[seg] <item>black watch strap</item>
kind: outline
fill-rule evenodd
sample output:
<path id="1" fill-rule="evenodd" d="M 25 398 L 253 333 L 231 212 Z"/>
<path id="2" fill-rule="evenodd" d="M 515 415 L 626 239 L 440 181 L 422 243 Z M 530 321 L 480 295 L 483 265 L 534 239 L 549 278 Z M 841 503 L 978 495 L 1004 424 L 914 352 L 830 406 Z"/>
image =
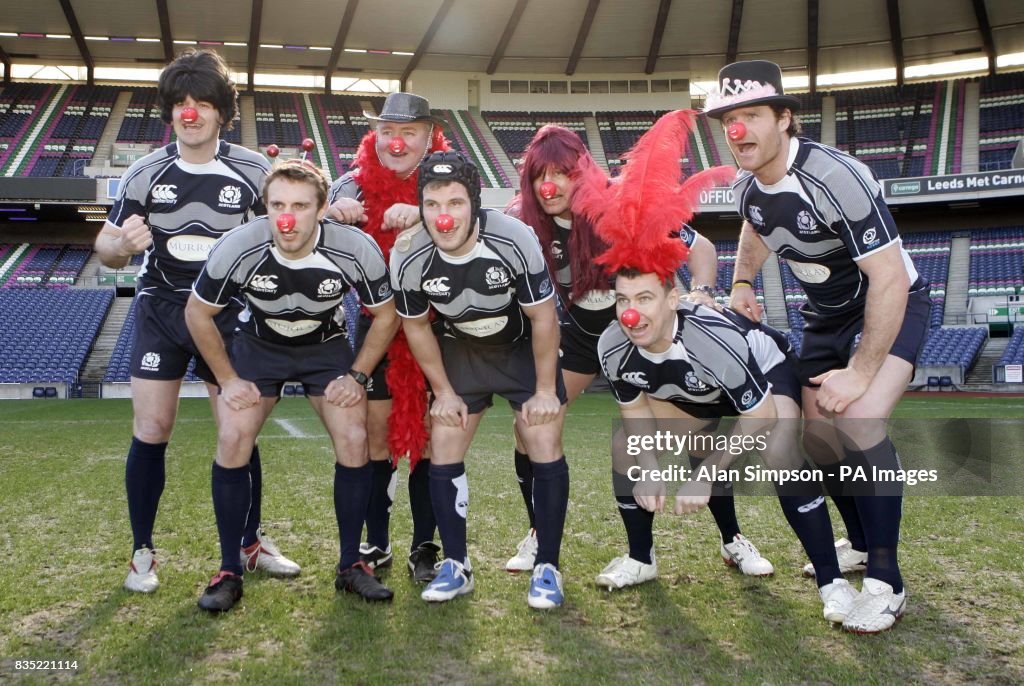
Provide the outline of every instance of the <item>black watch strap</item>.
<path id="1" fill-rule="evenodd" d="M 352 376 L 359 385 L 365 388 L 369 381 L 369 377 L 365 374 L 361 372 L 354 369 L 350 369 L 348 374 Z"/>

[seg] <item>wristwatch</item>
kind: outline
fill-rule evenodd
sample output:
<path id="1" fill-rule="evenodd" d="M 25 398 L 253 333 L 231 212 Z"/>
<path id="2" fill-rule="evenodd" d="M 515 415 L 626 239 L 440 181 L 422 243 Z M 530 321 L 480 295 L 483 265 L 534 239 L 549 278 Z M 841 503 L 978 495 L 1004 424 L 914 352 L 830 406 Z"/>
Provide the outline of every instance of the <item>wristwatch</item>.
<path id="1" fill-rule="evenodd" d="M 695 292 L 695 291 L 703 293 L 712 299 L 715 299 L 716 295 L 716 291 L 715 287 L 710 285 L 704 284 L 696 284 L 691 286 L 691 292 Z"/>
<path id="2" fill-rule="evenodd" d="M 348 374 L 353 377 L 356 382 L 361 386 L 365 388 L 368 384 L 369 378 L 367 375 L 359 371 L 350 368 Z"/>

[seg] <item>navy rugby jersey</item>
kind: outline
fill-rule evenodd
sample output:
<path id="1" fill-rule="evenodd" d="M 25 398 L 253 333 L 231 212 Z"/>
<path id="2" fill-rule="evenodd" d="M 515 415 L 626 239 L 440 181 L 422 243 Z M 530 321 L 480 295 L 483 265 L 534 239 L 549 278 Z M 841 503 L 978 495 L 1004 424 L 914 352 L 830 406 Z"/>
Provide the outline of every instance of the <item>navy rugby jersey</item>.
<path id="1" fill-rule="evenodd" d="M 460 258 L 446 255 L 434 245 L 427 230 L 421 227 L 408 230 L 409 246 L 403 252 L 401 242 L 391 252 L 391 277 L 399 315 L 408 318 L 424 316 L 431 307 L 443 318 L 446 334 L 482 345 L 501 345 L 520 340 L 529 335 L 529 322 L 520 306 L 537 305 L 553 297 L 553 288 L 538 240 L 530 228 L 518 220 L 493 210 L 482 210 L 479 215 L 479 237 L 472 251 Z"/>
<path id="2" fill-rule="evenodd" d="M 130 215 L 137 214 L 145 217 L 153 235 L 153 244 L 145 251 L 143 265 L 139 272 L 138 291 L 140 295 L 153 295 L 184 305 L 213 244 L 223 234 L 265 211 L 260 195 L 270 165 L 263 156 L 239 146 L 220 141 L 216 156 L 212 161 L 199 165 L 186 162 L 179 157 L 176 142 L 155 151 L 133 163 L 122 178 L 116 199 L 107 220 L 119 228 Z"/>
<path id="3" fill-rule="evenodd" d="M 590 290 L 578 300 L 571 300 L 565 310 L 565 314 L 578 329 L 591 336 L 598 337 L 615 317 L 615 299 L 614 290 Z M 555 278 L 564 293 L 569 294 L 572 289 L 572 275 L 569 248 L 572 221 L 554 217 L 556 232 L 549 249 L 553 264 L 556 270 Z M 680 239 L 691 249 L 697 237 L 696 230 L 684 224 L 679 231 Z"/>
<path id="4" fill-rule="evenodd" d="M 752 411 L 760 405 L 771 388 L 763 375 L 786 360 L 791 345 L 784 335 L 768 327 L 762 327 L 731 311 L 719 311 L 684 301 L 678 307 L 676 330 L 670 348 L 663 353 L 653 353 L 633 345 L 616 321 L 599 338 L 598 353 L 604 373 L 618 402 L 625 405 L 635 402 L 643 392 L 655 399 L 686 404 L 710 404 L 728 402 L 740 413 Z"/>
<path id="5" fill-rule="evenodd" d="M 321 223 L 313 252 L 304 258 L 292 260 L 282 256 L 273 244 L 273 230 L 267 217 L 261 217 L 229 233 L 217 243 L 194 286 L 196 297 L 209 304 L 220 307 L 226 306 L 232 298 L 242 297 L 248 308 L 239 319 L 241 332 L 273 342 L 301 345 L 325 341 L 344 334 L 342 298 L 350 288 L 354 288 L 364 303 L 372 307 L 385 303 L 393 297 L 388 273 L 381 250 L 368 235 L 353 227 L 326 220 Z"/>
<path id="6" fill-rule="evenodd" d="M 846 153 L 806 139 L 794 138 L 790 142 L 787 175 L 775 185 L 764 186 L 749 172 L 741 171 L 733 186 L 738 211 L 753 227 L 770 249 L 786 260 L 807 294 L 810 312 L 823 317 L 843 316 L 863 309 L 868 285 L 867 276 L 856 266 L 858 261 L 894 244 L 900 250 L 913 292 L 926 287 L 901 243 L 894 221 L 882 197 L 880 185 L 868 167 Z"/>

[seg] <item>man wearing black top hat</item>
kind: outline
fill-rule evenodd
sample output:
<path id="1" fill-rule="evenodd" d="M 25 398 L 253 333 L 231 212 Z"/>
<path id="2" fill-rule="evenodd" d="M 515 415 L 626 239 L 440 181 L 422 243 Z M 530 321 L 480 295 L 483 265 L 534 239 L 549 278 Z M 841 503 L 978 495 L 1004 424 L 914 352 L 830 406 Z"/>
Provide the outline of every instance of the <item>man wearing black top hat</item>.
<path id="1" fill-rule="evenodd" d="M 374 478 L 366 522 L 366 541 L 360 545 L 361 559 L 373 568 L 388 567 L 393 559 L 389 531 L 390 513 L 397 480 L 397 459 L 406 454 L 410 458 L 408 489 L 414 527 L 407 567 L 418 583 L 432 580 L 440 548 L 433 541 L 436 526 L 430 502 L 428 474 L 430 461 L 425 446 L 427 435 L 422 421 L 426 411 L 425 381 L 401 334 L 392 344 L 385 359 L 372 370 L 361 370 L 368 398 L 368 441 Z M 419 222 L 417 191 L 418 165 L 430 152 L 451 149 L 443 134 L 443 121 L 431 114 L 428 100 L 412 93 L 393 93 L 388 96 L 378 116 L 365 111 L 364 115 L 375 124 L 360 143 L 352 170 L 335 181 L 330 190 L 330 218 L 358 227 L 373 237 L 388 260 L 397 234 Z M 370 315 L 363 307 L 355 334 L 357 348 L 361 347 L 370 326 Z"/>
<path id="2" fill-rule="evenodd" d="M 868 167 L 846 153 L 797 136 L 799 127 L 793 116 L 800 100 L 784 93 L 779 65 L 756 59 L 727 65 L 719 72 L 718 87 L 708 96 L 704 113 L 723 122 L 731 150 L 741 170 L 733 186 L 738 210 L 744 219 L 734 274 L 731 307 L 754 320 L 760 319 L 751 284 L 762 264 L 773 251 L 786 260 L 809 297 L 801 312 L 805 321 L 800 363 L 804 417 L 812 421 L 807 432 L 835 446 L 844 465 L 901 469 L 899 457 L 885 430 L 885 423 L 912 377 L 917 355 L 926 337 L 929 308 L 927 288 L 905 250 L 876 178 Z M 863 588 L 843 625 L 848 632 L 875 633 L 890 628 L 904 614 L 906 595 L 896 556 L 902 507 L 902 489 L 877 485 L 850 496 L 849 484 L 831 483 L 829 488 L 846 524 L 854 550 L 866 552 L 867 562 Z M 814 456 L 820 460 L 823 452 L 816 447 Z"/>

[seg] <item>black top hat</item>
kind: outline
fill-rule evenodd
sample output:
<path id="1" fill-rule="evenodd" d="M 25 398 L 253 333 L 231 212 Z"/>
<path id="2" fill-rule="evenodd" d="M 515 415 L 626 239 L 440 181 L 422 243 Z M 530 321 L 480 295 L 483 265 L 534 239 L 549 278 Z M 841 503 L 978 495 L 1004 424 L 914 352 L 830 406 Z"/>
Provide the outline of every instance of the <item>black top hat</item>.
<path id="1" fill-rule="evenodd" d="M 795 111 L 800 105 L 800 101 L 794 96 L 785 95 L 782 83 L 781 69 L 776 63 L 763 60 L 751 60 L 732 63 L 722 68 L 718 75 L 718 85 L 707 97 L 703 113 L 712 118 L 719 119 L 728 111 L 735 108 L 771 104 L 782 105 Z"/>
<path id="2" fill-rule="evenodd" d="M 410 93 L 396 92 L 388 95 L 381 111 L 377 116 L 364 111 L 364 116 L 371 120 L 404 123 L 420 121 L 428 121 L 444 126 L 446 121 L 431 114 L 428 99 Z"/>

